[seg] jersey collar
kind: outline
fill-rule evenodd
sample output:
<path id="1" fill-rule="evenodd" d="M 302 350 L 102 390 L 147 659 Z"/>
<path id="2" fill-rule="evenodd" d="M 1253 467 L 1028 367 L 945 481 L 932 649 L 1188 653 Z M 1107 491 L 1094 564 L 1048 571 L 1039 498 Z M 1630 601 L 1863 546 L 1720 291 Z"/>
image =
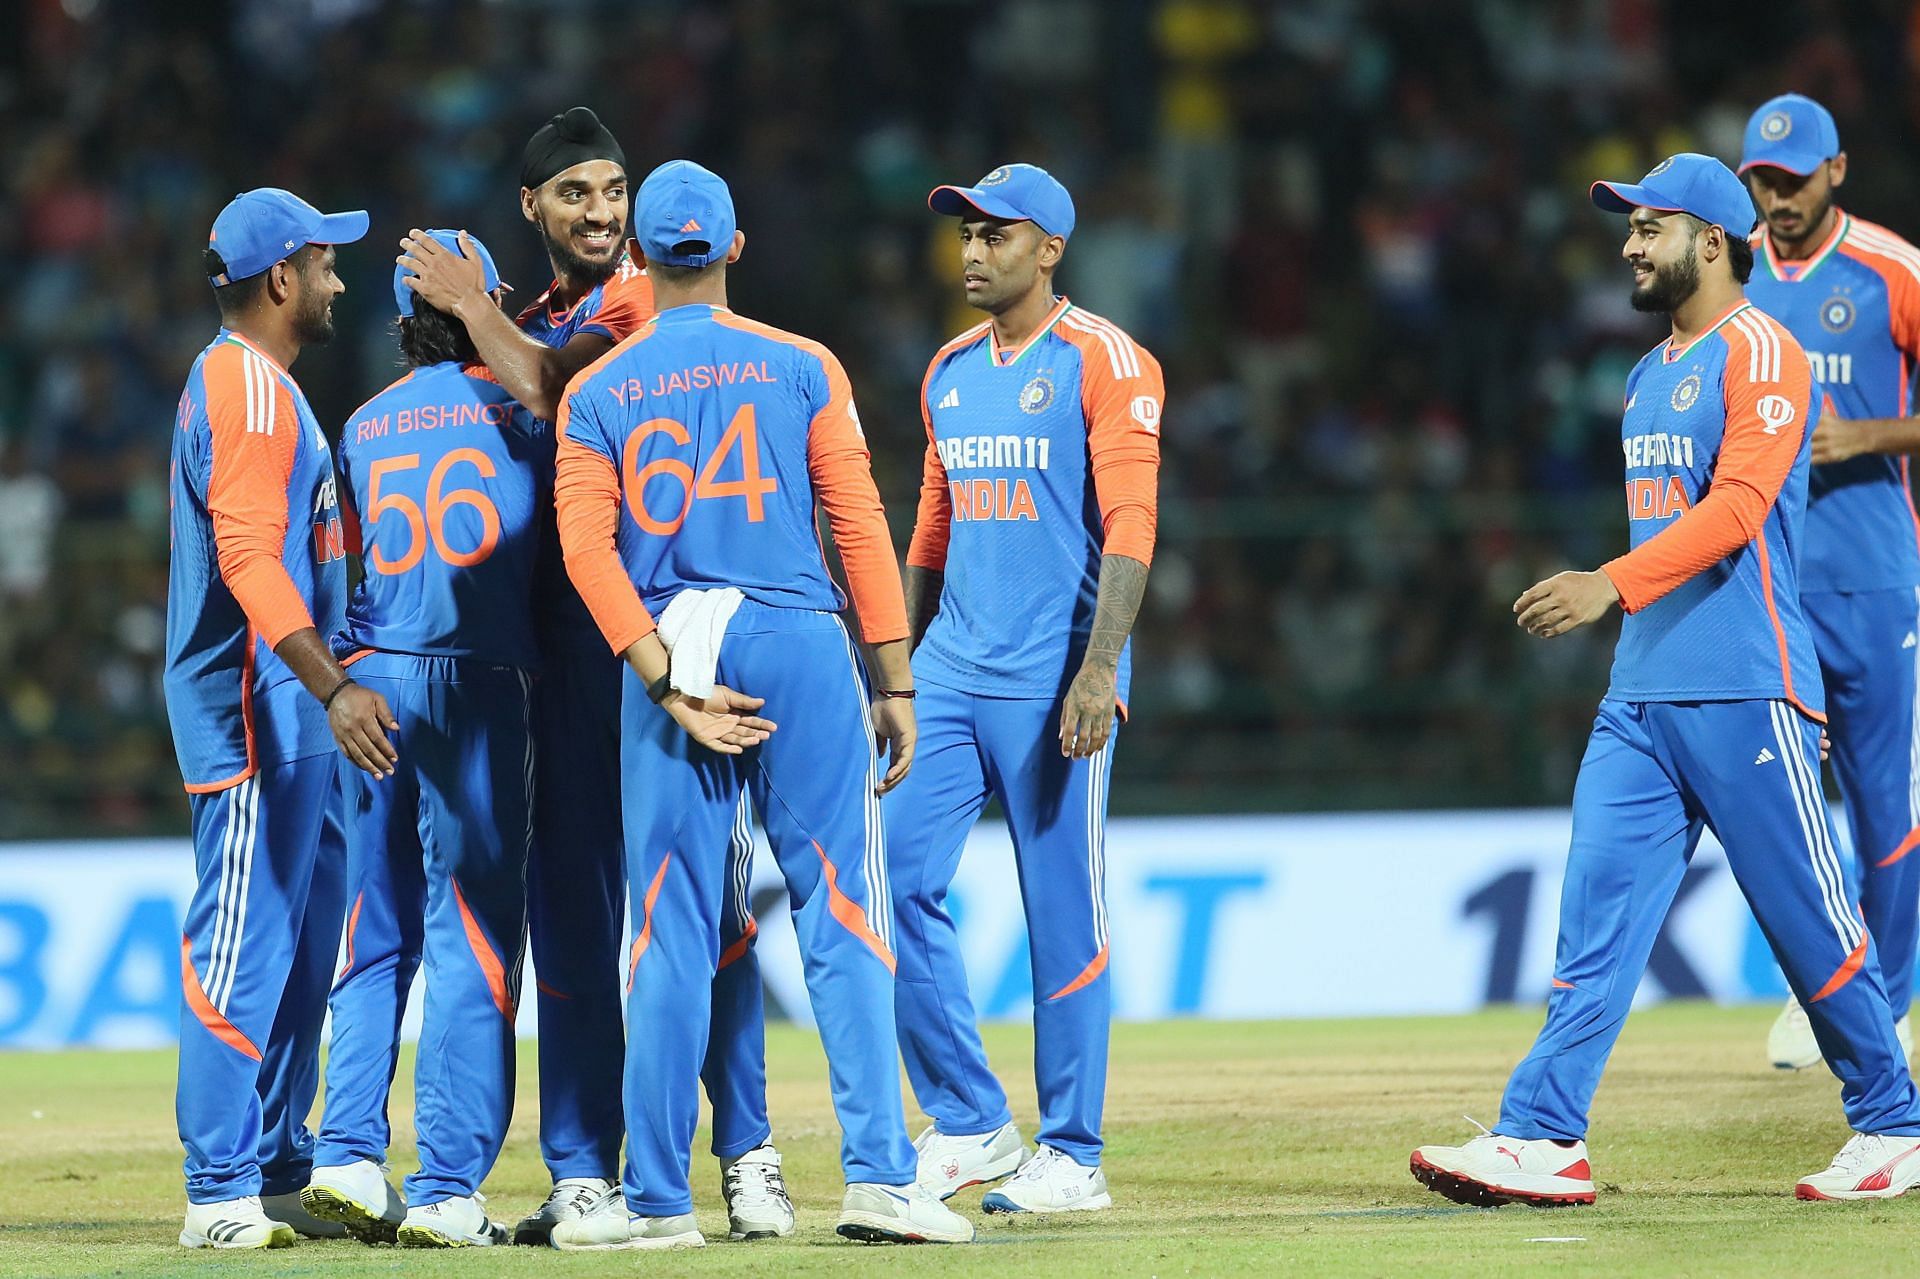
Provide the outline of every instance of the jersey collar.
<path id="1" fill-rule="evenodd" d="M 1803 261 L 1784 262 L 1776 256 L 1770 231 L 1762 231 L 1763 261 L 1773 279 L 1792 282 L 1804 281 L 1827 259 L 1845 238 L 1850 228 L 1851 218 L 1844 210 L 1837 210 L 1835 225 L 1822 245 Z"/>
<path id="2" fill-rule="evenodd" d="M 275 358 L 253 342 L 234 330 L 222 328 L 223 336 L 250 351 L 264 360 L 274 369 L 286 376 L 291 376 L 287 369 Z"/>
<path id="3" fill-rule="evenodd" d="M 615 265 L 614 274 L 593 289 L 589 290 L 563 311 L 555 311 L 551 296 L 560 283 L 556 277 L 527 309 L 541 312 L 550 324 L 557 327 L 565 324 L 582 303 L 602 289 L 618 275 L 620 267 L 636 257 L 634 240 L 628 239 L 625 243 L 622 255 Z"/>
<path id="4" fill-rule="evenodd" d="M 1738 314 L 1753 305 L 1743 298 L 1727 310 L 1707 328 L 1684 346 L 1677 349 L 1673 348 L 1671 336 L 1667 341 L 1667 349 L 1663 356 L 1663 362 L 1670 363 L 1682 358 L 1688 352 Z"/>
<path id="5" fill-rule="evenodd" d="M 1058 297 L 1053 309 L 1039 327 L 1016 348 L 1009 352 L 1002 350 L 990 323 L 988 329 L 991 357 L 995 366 L 1008 366 L 1016 363 L 1045 336 L 1073 306 L 1066 297 Z"/>

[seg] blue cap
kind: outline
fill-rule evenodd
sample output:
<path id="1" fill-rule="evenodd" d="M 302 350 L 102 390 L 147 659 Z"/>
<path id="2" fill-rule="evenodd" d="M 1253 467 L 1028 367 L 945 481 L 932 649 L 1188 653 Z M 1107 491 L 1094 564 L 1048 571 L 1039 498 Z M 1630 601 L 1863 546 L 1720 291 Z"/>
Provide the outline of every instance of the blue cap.
<path id="1" fill-rule="evenodd" d="M 217 287 L 257 275 L 308 244 L 334 245 L 355 242 L 368 232 L 370 218 L 365 210 L 325 214 L 293 193 L 277 188 L 259 188 L 236 195 L 215 218 L 207 248 L 218 253 L 228 268 L 224 274 L 209 277 Z"/>
<path id="2" fill-rule="evenodd" d="M 700 267 L 727 260 L 736 230 L 735 210 L 728 185 L 714 173 L 689 160 L 673 160 L 653 169 L 640 186 L 633 215 L 635 236 L 646 259 L 671 266 Z"/>
<path id="3" fill-rule="evenodd" d="M 975 215 L 1007 221 L 1031 221 L 1047 234 L 1070 238 L 1075 225 L 1075 211 L 1072 199 L 1065 187 L 1046 170 L 1033 165 L 1018 163 L 995 168 L 972 187 L 940 186 L 930 193 L 927 206 L 936 213 L 959 216 Z"/>
<path id="4" fill-rule="evenodd" d="M 1696 153 L 1678 153 L 1656 164 L 1638 184 L 1595 181 L 1589 195 L 1598 208 L 1615 212 L 1630 212 L 1637 207 L 1663 212 L 1685 212 L 1741 238 L 1748 237 L 1757 220 L 1754 204 L 1743 182 L 1718 159 Z"/>
<path id="5" fill-rule="evenodd" d="M 1739 172 L 1743 174 L 1755 166 L 1777 167 L 1803 177 L 1841 152 L 1837 129 L 1831 114 L 1819 103 L 1801 94 L 1785 94 L 1766 101 L 1753 113 L 1746 126 Z"/>
<path id="6" fill-rule="evenodd" d="M 393 281 L 394 294 L 400 317 L 412 317 L 418 294 L 404 282 L 414 274 L 410 266 L 398 265 L 395 270 Z M 468 240 L 483 269 L 485 292 L 491 293 L 504 286 L 493 258 L 486 246 L 476 237 L 469 235 Z M 450 229 L 433 229 L 426 232 L 427 236 L 455 254 L 462 254 L 459 242 L 460 232 Z"/>

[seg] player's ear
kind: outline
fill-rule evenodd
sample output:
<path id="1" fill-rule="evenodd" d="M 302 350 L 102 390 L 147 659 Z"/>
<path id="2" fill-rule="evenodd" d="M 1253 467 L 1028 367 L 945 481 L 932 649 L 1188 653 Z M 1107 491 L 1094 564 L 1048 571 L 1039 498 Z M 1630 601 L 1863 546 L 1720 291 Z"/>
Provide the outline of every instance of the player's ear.
<path id="1" fill-rule="evenodd" d="M 1828 161 L 1827 165 L 1830 187 L 1837 188 L 1844 183 L 1847 172 L 1847 155 L 1843 150 Z"/>
<path id="2" fill-rule="evenodd" d="M 727 264 L 731 264 L 738 261 L 742 254 L 746 240 L 743 231 L 736 230 L 726 259 Z"/>
<path id="3" fill-rule="evenodd" d="M 1050 269 L 1057 266 L 1064 254 L 1066 242 L 1062 236 L 1050 235 L 1043 242 L 1037 255 L 1040 266 Z"/>
<path id="4" fill-rule="evenodd" d="M 277 305 L 285 303 L 292 294 L 295 269 L 291 260 L 281 260 L 268 268 L 266 283 L 267 292 L 271 301 Z"/>
<path id="5" fill-rule="evenodd" d="M 539 220 L 536 205 L 536 193 L 534 189 L 522 187 L 520 191 L 520 205 L 524 219 L 530 223 L 538 225 Z"/>

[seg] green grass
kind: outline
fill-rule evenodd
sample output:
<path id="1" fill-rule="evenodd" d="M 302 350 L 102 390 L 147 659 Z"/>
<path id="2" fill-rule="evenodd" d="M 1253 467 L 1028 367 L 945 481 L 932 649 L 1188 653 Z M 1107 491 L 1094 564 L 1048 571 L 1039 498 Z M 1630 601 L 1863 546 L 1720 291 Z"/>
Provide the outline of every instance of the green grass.
<path id="1" fill-rule="evenodd" d="M 654 1274 L 1180 1276 L 1303 1274 L 1600 1274 L 1911 1273 L 1920 1268 L 1920 1198 L 1873 1205 L 1798 1204 L 1790 1195 L 1796 1177 L 1821 1167 L 1847 1135 L 1833 1080 L 1823 1073 L 1782 1076 L 1760 1060 L 1771 1009 L 1665 1005 L 1634 1015 L 1596 1102 L 1591 1141 L 1601 1200 L 1590 1210 L 1458 1209 L 1418 1187 L 1405 1168 L 1412 1145 L 1468 1137 L 1463 1111 L 1491 1123 L 1507 1068 L 1524 1052 L 1540 1019 L 1537 1010 L 1505 1010 L 1458 1018 L 1234 1024 L 1176 1023 L 1116 1026 L 1107 1127 L 1115 1210 L 1079 1219 L 983 1220 L 975 1248 L 863 1249 L 831 1234 L 839 1193 L 837 1142 L 817 1041 L 787 1026 L 769 1030 L 770 1103 L 802 1225 L 793 1241 L 727 1244 L 713 1161 L 701 1146 L 694 1163 L 702 1225 L 721 1237 L 701 1253 L 569 1255 L 515 1248 L 442 1254 L 313 1242 L 275 1253 L 211 1255 L 175 1247 L 182 1201 L 171 1105 L 173 1058 L 167 1053 L 0 1056 L 0 1275 L 597 1275 L 641 1269 Z M 523 1049 L 519 1116 L 486 1191 L 498 1215 L 511 1221 L 545 1192 L 534 1129 L 531 1054 Z M 1030 1036 L 1023 1027 L 991 1027 L 987 1043 L 1031 1134 Z M 396 1129 L 410 1129 L 410 1092 L 395 1096 Z M 408 1147 L 392 1154 L 397 1171 L 412 1167 Z M 954 1202 L 976 1214 L 978 1190 Z M 1578 1243 L 1528 1242 L 1546 1236 L 1578 1236 Z"/>

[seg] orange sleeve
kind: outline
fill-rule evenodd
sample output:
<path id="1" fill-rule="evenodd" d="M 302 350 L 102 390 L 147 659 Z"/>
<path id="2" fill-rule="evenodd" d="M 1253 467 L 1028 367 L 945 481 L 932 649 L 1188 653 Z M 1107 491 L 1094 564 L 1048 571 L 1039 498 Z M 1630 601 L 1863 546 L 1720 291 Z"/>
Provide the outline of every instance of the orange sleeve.
<path id="1" fill-rule="evenodd" d="M 839 554 L 865 641 L 876 644 L 905 638 L 909 635 L 901 577 L 883 507 L 870 471 L 870 455 L 852 398 L 850 382 L 837 359 L 823 350 L 820 355 L 826 379 L 827 401 L 811 420 L 808 439 L 808 464 L 815 494 L 824 510 Z"/>
<path id="2" fill-rule="evenodd" d="M 1151 564 L 1157 531 L 1157 492 L 1160 422 L 1165 393 L 1162 372 L 1156 360 L 1115 327 L 1098 320 L 1105 330 L 1091 345 L 1079 340 L 1083 354 L 1082 399 L 1087 424 L 1090 467 L 1103 523 L 1103 554 L 1122 555 Z"/>
<path id="3" fill-rule="evenodd" d="M 1760 536 L 1766 519 L 1799 454 L 1807 429 L 1812 387 L 1810 368 L 1804 354 L 1782 328 L 1763 318 L 1769 337 L 1755 356 L 1753 338 L 1738 322 L 1722 328 L 1729 348 L 1723 382 L 1726 422 L 1710 488 L 1700 502 L 1646 542 L 1603 566 L 1628 614 L 1639 611 Z"/>
<path id="4" fill-rule="evenodd" d="M 618 655 L 657 628 L 618 555 L 616 538 L 621 499 L 619 474 L 610 457 L 576 436 L 573 419 L 577 396 L 587 388 L 576 382 L 576 391 L 562 400 L 557 419 L 558 440 L 554 494 L 556 517 L 567 573 L 614 652 Z"/>
<path id="5" fill-rule="evenodd" d="M 203 366 L 211 440 L 208 501 L 220 574 L 254 628 L 272 649 L 292 633 L 315 626 L 310 609 L 283 562 L 291 517 L 288 490 L 302 426 L 290 392 L 267 361 L 236 343 L 225 343 L 210 353 Z"/>
<path id="6" fill-rule="evenodd" d="M 1896 347 L 1912 361 L 1920 361 L 1920 250 L 1887 228 L 1864 222 L 1856 217 L 1847 236 L 1841 243 L 1839 252 L 1869 267 L 1883 280 L 1887 291 L 1890 316 L 1890 335 Z"/>
<path id="7" fill-rule="evenodd" d="M 618 343 L 640 328 L 656 311 L 651 281 L 643 269 L 633 269 L 623 266 L 605 286 L 600 310 L 580 326 L 580 332 L 601 332 L 613 342 Z"/>
<path id="8" fill-rule="evenodd" d="M 951 527 L 952 501 L 944 465 L 937 450 L 927 397 L 932 374 L 939 362 L 937 358 L 924 379 L 920 399 L 920 406 L 927 439 L 916 519 L 906 559 L 908 566 L 943 572 L 946 564 Z"/>

